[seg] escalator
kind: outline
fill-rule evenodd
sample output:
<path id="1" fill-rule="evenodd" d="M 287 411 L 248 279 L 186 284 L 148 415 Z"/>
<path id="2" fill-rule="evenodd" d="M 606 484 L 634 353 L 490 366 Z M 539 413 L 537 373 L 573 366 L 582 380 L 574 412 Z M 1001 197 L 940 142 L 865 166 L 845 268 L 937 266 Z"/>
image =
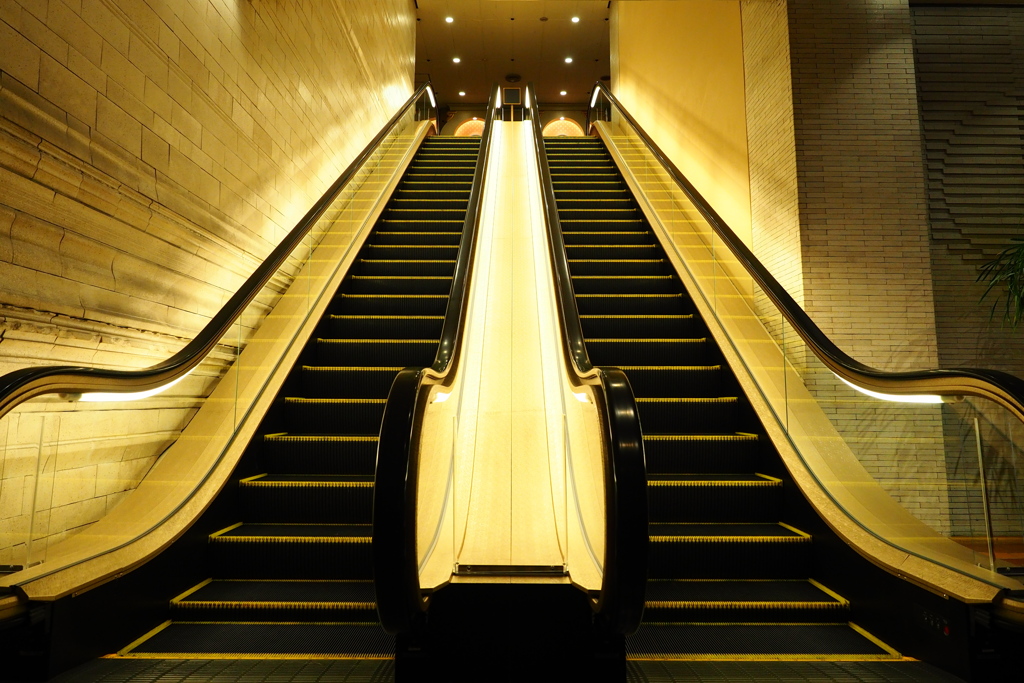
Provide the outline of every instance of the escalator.
<path id="1" fill-rule="evenodd" d="M 371 530 L 378 434 L 391 383 L 403 367 L 432 365 L 438 350 L 480 147 L 480 139 L 434 136 L 423 142 L 286 382 L 237 470 L 243 474 L 229 495 L 235 499 L 235 522 L 208 536 L 208 578 L 171 600 L 166 622 L 120 651 L 121 656 L 155 658 L 260 657 L 286 655 L 371 659 L 392 657 L 395 641 L 379 624 L 374 593 Z"/>
<path id="2" fill-rule="evenodd" d="M 627 658 L 638 660 L 829 660 L 860 661 L 901 659 L 898 653 L 850 621 L 850 602 L 813 578 L 812 535 L 787 522 L 784 496 L 788 478 L 783 465 L 631 193 L 601 141 L 595 138 L 548 138 L 544 141 L 571 278 L 587 351 L 594 366 L 616 366 L 624 370 L 636 396 L 646 453 L 649 514 L 649 569 L 644 616 L 638 632 L 626 639 Z"/>

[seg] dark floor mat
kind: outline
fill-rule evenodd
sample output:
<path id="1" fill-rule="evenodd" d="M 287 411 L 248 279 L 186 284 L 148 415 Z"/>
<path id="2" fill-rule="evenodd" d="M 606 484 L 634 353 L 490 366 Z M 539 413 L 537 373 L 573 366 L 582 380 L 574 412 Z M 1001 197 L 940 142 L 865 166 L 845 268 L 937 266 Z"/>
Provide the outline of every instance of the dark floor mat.
<path id="1" fill-rule="evenodd" d="M 215 580 L 182 599 L 188 602 L 213 601 L 263 602 L 294 602 L 303 601 L 326 602 L 375 602 L 374 584 L 369 581 L 265 581 Z"/>
<path id="2" fill-rule="evenodd" d="M 199 656 L 203 654 L 214 653 L 228 656 L 271 653 L 282 654 L 343 656 L 348 654 L 367 657 L 392 657 L 394 653 L 394 637 L 386 633 L 378 623 L 338 623 L 316 624 L 294 623 L 248 623 L 174 622 L 133 648 L 129 654 L 168 653 Z"/>
<path id="3" fill-rule="evenodd" d="M 627 664 L 627 683 L 866 683 L 964 683 L 963 680 L 923 662 L 682 662 L 676 661 L 664 662 L 632 661 Z"/>
<path id="4" fill-rule="evenodd" d="M 714 657 L 734 655 L 757 656 L 777 655 L 840 656 L 849 655 L 883 657 L 894 656 L 844 623 L 834 624 L 654 624 L 644 623 L 636 633 L 626 639 L 627 657 L 646 657 L 672 653 L 672 657 Z"/>
<path id="5" fill-rule="evenodd" d="M 670 601 L 674 602 L 693 601 L 719 602 L 724 601 L 761 602 L 839 602 L 833 597 L 808 581 L 794 580 L 762 581 L 718 581 L 696 580 L 692 581 L 650 580 L 647 583 L 646 600 L 651 601 Z"/>
<path id="6" fill-rule="evenodd" d="M 188 659 L 130 659 L 114 658 L 93 660 L 55 678 L 50 683 L 218 683 L 389 683 L 394 681 L 394 660 L 326 660 L 296 659 L 280 660 L 232 659 L 210 660 Z"/>

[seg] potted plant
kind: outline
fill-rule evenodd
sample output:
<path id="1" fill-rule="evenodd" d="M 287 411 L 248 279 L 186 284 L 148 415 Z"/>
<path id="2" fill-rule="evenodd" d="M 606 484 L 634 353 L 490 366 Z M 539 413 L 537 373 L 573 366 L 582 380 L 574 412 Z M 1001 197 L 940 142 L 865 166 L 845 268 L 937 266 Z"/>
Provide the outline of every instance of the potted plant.
<path id="1" fill-rule="evenodd" d="M 997 257 L 981 266 L 977 281 L 989 283 L 980 299 L 984 300 L 994 290 L 996 295 L 991 310 L 991 316 L 995 315 L 1000 300 L 1005 295 L 1003 320 L 1015 328 L 1024 318 L 1024 237 L 1015 237 L 1010 240 L 1016 242 L 1002 251 Z"/>

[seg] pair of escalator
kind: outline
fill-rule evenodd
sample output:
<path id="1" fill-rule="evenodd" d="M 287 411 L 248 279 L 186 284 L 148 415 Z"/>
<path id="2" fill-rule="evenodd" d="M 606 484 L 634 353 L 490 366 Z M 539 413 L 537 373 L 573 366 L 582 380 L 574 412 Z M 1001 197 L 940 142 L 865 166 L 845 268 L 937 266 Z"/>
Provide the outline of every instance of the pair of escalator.
<path id="1" fill-rule="evenodd" d="M 644 620 L 638 632 L 627 639 L 627 655 L 640 659 L 742 657 L 893 658 L 898 655 L 849 624 L 850 603 L 810 577 L 811 536 L 785 523 L 781 509 L 785 475 L 755 416 L 601 141 L 594 138 L 544 140 L 576 299 L 591 362 L 624 369 L 637 396 L 647 459 L 650 517 L 650 571 Z M 320 324 L 245 457 L 237 491 L 237 522 L 209 536 L 209 578 L 172 600 L 168 621 L 122 652 L 137 657 L 282 654 L 390 657 L 395 644 L 377 622 L 370 548 L 377 432 L 392 381 L 402 367 L 431 365 L 437 350 L 479 149 L 479 139 L 435 136 L 424 141 Z"/>

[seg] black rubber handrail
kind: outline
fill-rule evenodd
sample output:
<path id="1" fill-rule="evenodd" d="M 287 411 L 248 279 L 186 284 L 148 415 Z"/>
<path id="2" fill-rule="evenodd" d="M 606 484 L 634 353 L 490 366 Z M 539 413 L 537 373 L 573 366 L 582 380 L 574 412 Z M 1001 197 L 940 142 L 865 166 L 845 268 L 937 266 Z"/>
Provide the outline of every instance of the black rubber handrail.
<path id="1" fill-rule="evenodd" d="M 491 133 L 497 107 L 497 85 L 488 104 L 470 196 L 438 351 L 430 368 L 407 368 L 400 371 L 393 383 L 387 400 L 378 444 L 373 505 L 372 551 L 378 616 L 385 630 L 394 634 L 409 632 L 427 608 L 420 589 L 416 540 L 417 470 L 417 433 L 431 385 L 451 383 L 457 374 L 462 344 L 471 274 L 480 219 L 482 193 L 490 149 Z"/>
<path id="2" fill-rule="evenodd" d="M 592 111 L 610 113 L 597 107 L 598 92 L 617 108 L 619 113 L 634 129 L 647 148 L 691 201 L 758 286 L 763 290 L 818 359 L 840 378 L 867 390 L 898 395 L 929 394 L 947 396 L 975 396 L 998 402 L 1024 423 L 1024 380 L 1001 371 L 969 368 L 895 372 L 882 371 L 866 365 L 848 355 L 829 339 L 785 289 L 771 274 L 628 112 L 601 81 L 594 84 L 595 96 L 587 115 L 588 132 L 595 121 Z"/>
<path id="3" fill-rule="evenodd" d="M 579 383 L 594 385 L 606 418 L 605 502 L 606 508 L 606 542 L 601 591 L 595 607 L 599 619 L 613 632 L 627 634 L 634 632 L 640 625 L 645 599 L 649 534 L 648 528 L 647 479 L 641 427 L 635 397 L 624 372 L 617 368 L 594 368 L 588 357 L 570 273 L 546 151 L 544 145 L 534 86 L 531 82 L 527 87 L 528 100 L 534 104 L 532 116 L 536 156 L 540 174 L 541 190 L 560 321 L 563 333 L 563 352 Z"/>
<path id="4" fill-rule="evenodd" d="M 75 366 L 39 366 L 15 370 L 0 377 L 0 418 L 25 400 L 45 394 L 75 395 L 99 391 L 115 393 L 138 392 L 159 388 L 185 375 L 203 361 L 242 313 L 301 243 L 320 217 L 329 207 L 393 128 L 428 91 L 430 82 L 422 84 L 357 156 L 307 213 L 194 338 L 184 348 L 165 360 L 141 370 L 116 370 Z"/>

